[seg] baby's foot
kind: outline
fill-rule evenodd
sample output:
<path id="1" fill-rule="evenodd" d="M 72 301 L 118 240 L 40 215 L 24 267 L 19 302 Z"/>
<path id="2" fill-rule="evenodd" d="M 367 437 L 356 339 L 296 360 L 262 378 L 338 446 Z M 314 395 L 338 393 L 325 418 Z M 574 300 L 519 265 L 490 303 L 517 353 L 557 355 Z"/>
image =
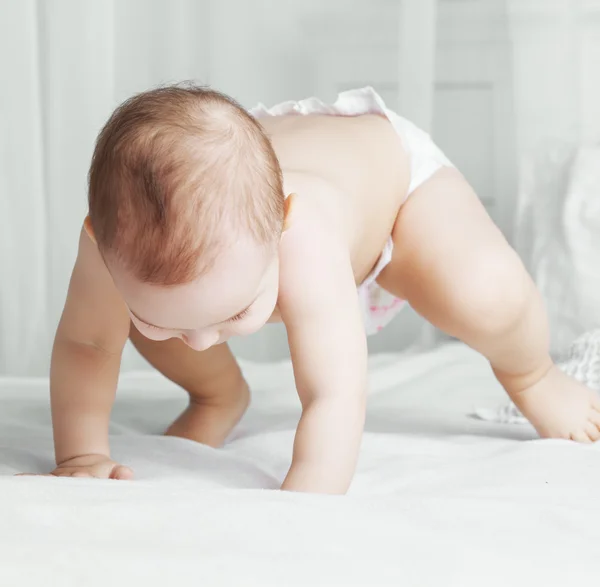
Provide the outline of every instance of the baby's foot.
<path id="1" fill-rule="evenodd" d="M 511 394 L 511 398 L 523 414 L 535 428 L 542 438 L 563 438 L 585 443 L 593 442 L 600 439 L 600 396 L 594 391 L 566 375 L 554 365 L 542 379 L 527 389 Z"/>
<path id="2" fill-rule="evenodd" d="M 184 411 L 171 425 L 164 434 L 184 438 L 215 447 L 221 446 L 229 434 L 244 414 L 249 404 L 250 396 L 247 384 L 243 382 L 238 393 L 230 401 L 221 401 L 217 400 L 203 401 L 191 398 L 189 405 Z"/>

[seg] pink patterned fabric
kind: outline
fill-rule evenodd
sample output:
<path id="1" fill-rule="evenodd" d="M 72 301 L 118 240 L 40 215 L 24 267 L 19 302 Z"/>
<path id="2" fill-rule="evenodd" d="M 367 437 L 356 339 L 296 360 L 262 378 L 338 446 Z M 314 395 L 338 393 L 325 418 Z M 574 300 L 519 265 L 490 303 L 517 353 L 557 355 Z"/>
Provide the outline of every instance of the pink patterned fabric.
<path id="1" fill-rule="evenodd" d="M 381 272 L 390 261 L 392 257 L 393 247 L 393 242 L 390 236 L 377 263 L 371 272 L 358 288 L 358 293 L 363 311 L 363 319 L 367 334 L 371 335 L 381 331 L 395 316 L 404 306 L 406 302 L 394 296 L 379 286 L 375 281 Z"/>

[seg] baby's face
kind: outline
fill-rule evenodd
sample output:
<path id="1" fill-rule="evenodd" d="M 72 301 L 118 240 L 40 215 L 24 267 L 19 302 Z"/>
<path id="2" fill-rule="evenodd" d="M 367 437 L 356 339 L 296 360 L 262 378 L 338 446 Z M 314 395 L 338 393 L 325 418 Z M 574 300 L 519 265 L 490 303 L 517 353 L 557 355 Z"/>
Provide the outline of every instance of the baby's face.
<path id="1" fill-rule="evenodd" d="M 141 334 L 150 339 L 159 341 L 171 338 L 180 338 L 193 349 L 200 351 L 226 341 L 232 336 L 247 335 L 259 330 L 270 318 L 276 305 L 278 294 L 279 262 L 276 248 L 268 249 L 249 240 L 239 242 L 220 254 L 211 270 L 196 281 L 186 285 L 166 287 L 141 283 L 121 268 L 111 264 L 109 268 L 115 283 L 128 306 L 132 321 Z"/>

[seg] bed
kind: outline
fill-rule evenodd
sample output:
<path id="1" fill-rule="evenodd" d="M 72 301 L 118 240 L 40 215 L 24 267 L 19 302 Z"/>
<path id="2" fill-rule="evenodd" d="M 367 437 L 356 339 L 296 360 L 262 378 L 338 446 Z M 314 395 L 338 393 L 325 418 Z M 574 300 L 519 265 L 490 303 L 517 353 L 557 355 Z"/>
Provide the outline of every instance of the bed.
<path id="1" fill-rule="evenodd" d="M 0 469 L 1 513 L 0 585 L 69 585 L 354 586 L 572 585 L 579 581 L 594 585 L 600 575 L 600 445 L 585 446 L 559 440 L 539 440 L 528 425 L 490 423 L 471 417 L 476 408 L 494 408 L 506 401 L 485 360 L 461 343 L 449 343 L 429 352 L 371 356 L 369 409 L 358 472 L 346 497 L 291 494 L 274 490 L 286 472 L 299 410 L 289 361 L 267 364 L 244 362 L 242 366 L 253 388 L 253 405 L 224 448 L 216 450 L 188 441 L 160 436 L 161 431 L 185 404 L 184 394 L 152 372 L 122 375 L 110 433 L 115 458 L 134 467 L 137 477 L 133 482 L 12 476 L 18 472 L 44 472 L 53 467 L 47 379 L 5 379 L 0 381 Z"/>

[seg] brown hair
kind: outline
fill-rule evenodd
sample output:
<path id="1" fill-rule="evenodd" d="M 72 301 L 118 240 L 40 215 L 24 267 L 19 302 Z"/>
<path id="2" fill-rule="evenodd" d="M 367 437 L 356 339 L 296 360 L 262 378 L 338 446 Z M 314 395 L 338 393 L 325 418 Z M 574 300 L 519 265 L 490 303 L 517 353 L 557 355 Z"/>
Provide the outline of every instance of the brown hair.
<path id="1" fill-rule="evenodd" d="M 155 89 L 133 96 L 116 109 L 98 136 L 89 173 L 89 216 L 101 254 L 113 256 L 142 281 L 166 286 L 191 282 L 212 266 L 219 251 L 232 242 L 242 230 L 262 244 L 275 243 L 282 231 L 284 199 L 281 169 L 271 144 L 261 127 L 235 100 L 214 90 L 189 84 Z"/>

